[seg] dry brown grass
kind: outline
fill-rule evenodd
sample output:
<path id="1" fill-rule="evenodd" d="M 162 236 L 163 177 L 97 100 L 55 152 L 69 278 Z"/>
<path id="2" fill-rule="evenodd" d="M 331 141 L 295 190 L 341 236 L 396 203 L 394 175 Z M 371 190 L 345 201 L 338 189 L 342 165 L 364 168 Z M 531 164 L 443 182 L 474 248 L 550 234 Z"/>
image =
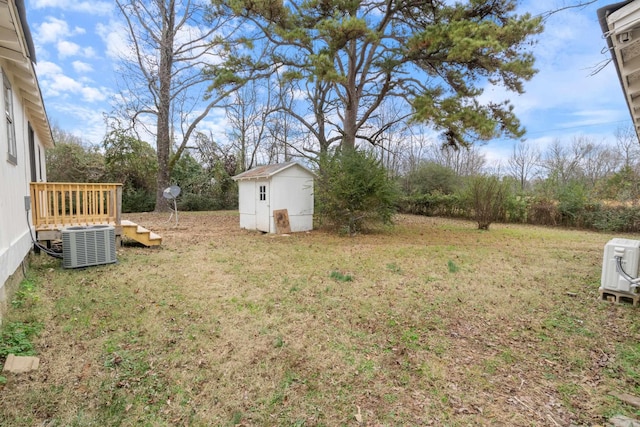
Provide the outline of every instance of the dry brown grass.
<path id="1" fill-rule="evenodd" d="M 46 327 L 35 342 L 41 361 L 40 370 L 29 375 L 9 376 L 0 402 L 0 425 L 24 426 L 49 425 L 337 426 L 446 425 L 562 426 L 599 424 L 610 414 L 630 412 L 607 394 L 611 391 L 636 392 L 640 376 L 630 366 L 639 358 L 637 308 L 598 301 L 598 290 L 603 248 L 612 235 L 534 227 L 494 224 L 489 232 L 477 231 L 474 223 L 412 216 L 399 216 L 395 228 L 378 234 L 341 237 L 318 231 L 287 236 L 264 235 L 238 229 L 237 213 L 219 213 L 181 213 L 178 228 L 167 222 L 165 215 L 139 214 L 128 217 L 164 236 L 160 250 L 126 246 L 118 250 L 118 264 L 77 270 L 64 270 L 54 261 L 39 256 L 34 266 L 38 281 L 37 299 L 10 314 L 14 320 L 39 319 Z"/>

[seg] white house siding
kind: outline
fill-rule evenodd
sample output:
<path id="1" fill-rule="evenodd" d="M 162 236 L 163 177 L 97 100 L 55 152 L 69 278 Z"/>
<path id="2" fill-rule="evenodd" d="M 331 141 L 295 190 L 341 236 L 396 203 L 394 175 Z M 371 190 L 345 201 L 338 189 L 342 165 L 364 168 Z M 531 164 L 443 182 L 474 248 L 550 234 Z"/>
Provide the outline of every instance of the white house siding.
<path id="1" fill-rule="evenodd" d="M 32 244 L 30 234 L 30 213 L 28 224 L 24 198 L 29 194 L 29 184 L 31 176 L 28 130 L 29 123 L 23 101 L 17 94 L 17 86 L 14 82 L 10 73 L 7 73 L 13 89 L 13 110 L 17 155 L 17 160 L 16 164 L 9 162 L 7 142 L 7 123 L 4 116 L 4 97 L 0 97 L 0 108 L 2 112 L 0 124 L 0 188 L 0 316 L 6 307 L 8 295 L 7 286 L 7 280 L 20 269 L 21 264 L 30 251 Z M 46 181 L 46 172 L 44 154 L 45 149 L 41 144 L 37 134 L 34 134 L 35 141 L 36 171 L 36 180 Z M 11 68 L 5 63 L 0 61 L 0 65 L 5 73 Z"/>
<path id="2" fill-rule="evenodd" d="M 274 233 L 276 229 L 273 214 L 273 210 L 287 209 L 289 218 L 290 226 L 292 232 L 308 231 L 313 229 L 313 214 L 314 210 L 313 187 L 313 178 L 307 173 L 299 167 L 291 167 L 272 177 L 271 190 L 270 230 Z"/>

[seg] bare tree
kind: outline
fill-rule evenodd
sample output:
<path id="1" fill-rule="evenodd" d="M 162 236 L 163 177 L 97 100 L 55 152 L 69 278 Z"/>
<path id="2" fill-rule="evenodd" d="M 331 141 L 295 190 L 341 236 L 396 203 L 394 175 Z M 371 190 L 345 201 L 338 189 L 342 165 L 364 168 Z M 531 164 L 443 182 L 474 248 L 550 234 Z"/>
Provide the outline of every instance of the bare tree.
<path id="1" fill-rule="evenodd" d="M 604 143 L 596 143 L 592 141 L 588 144 L 589 149 L 586 151 L 582 160 L 582 170 L 585 179 L 590 188 L 595 188 L 598 182 L 612 175 L 616 170 L 620 163 L 620 158 L 619 154 Z"/>
<path id="2" fill-rule="evenodd" d="M 208 115 L 211 110 L 219 105 L 229 93 L 241 85 L 242 81 L 235 79 L 225 80 L 226 73 L 218 71 L 224 68 L 232 47 L 224 38 L 233 31 L 226 17 L 210 13 L 207 4 L 199 0 L 115 0 L 127 25 L 130 52 L 123 52 L 122 65 L 121 112 L 130 122 L 130 126 L 137 131 L 145 130 L 155 137 L 158 165 L 156 201 L 156 210 L 164 210 L 167 204 L 161 203 L 163 189 L 169 185 L 171 172 L 198 126 Z M 204 93 L 213 86 L 217 90 L 209 91 L 207 100 L 203 102 Z"/>
<path id="3" fill-rule="evenodd" d="M 433 141 L 427 136 L 424 127 L 419 126 L 408 127 L 407 131 L 405 144 L 406 144 L 403 154 L 402 173 L 407 174 L 413 172 L 418 169 L 427 156 L 429 151 L 433 145 Z"/>
<path id="4" fill-rule="evenodd" d="M 268 152 L 262 145 L 267 129 L 268 116 L 272 112 L 269 85 L 259 85 L 255 80 L 231 94 L 233 100 L 226 108 L 226 117 L 231 128 L 228 135 L 233 144 L 237 147 L 239 172 L 250 169 L 260 162 L 258 158 L 261 150 Z M 261 91 L 267 92 L 261 94 Z"/>
<path id="5" fill-rule="evenodd" d="M 595 142 L 592 138 L 584 136 L 574 136 L 570 144 L 566 146 L 558 139 L 554 140 L 545 153 L 542 165 L 547 171 L 548 178 L 555 180 L 559 186 L 565 185 L 572 181 L 581 181 L 592 189 L 598 181 L 614 172 L 619 164 L 619 156 L 604 144 Z"/>
<path id="6" fill-rule="evenodd" d="M 486 164 L 486 158 L 475 145 L 468 148 L 462 148 L 458 149 L 449 145 L 442 146 L 434 145 L 431 147 L 430 160 L 436 163 L 451 169 L 459 176 L 468 176 L 479 175 L 482 171 Z"/>
<path id="7" fill-rule="evenodd" d="M 52 135 L 54 143 L 57 144 L 63 143 L 68 144 L 75 144 L 84 147 L 88 145 L 82 138 L 74 134 L 63 129 L 56 123 L 54 123 L 51 128 Z"/>
<path id="8" fill-rule="evenodd" d="M 533 146 L 523 139 L 514 145 L 512 154 L 507 161 L 507 165 L 508 171 L 513 178 L 517 180 L 520 186 L 520 190 L 524 190 L 528 182 L 536 176 L 541 158 L 541 154 L 538 148 Z"/>
<path id="9" fill-rule="evenodd" d="M 377 113 L 371 119 L 369 129 L 363 128 L 363 134 L 368 131 L 367 141 L 369 142 L 372 149 L 385 167 L 390 175 L 396 177 L 402 173 L 405 153 L 409 155 L 411 140 L 410 127 L 407 122 L 409 114 L 401 103 L 394 99 L 389 99 L 383 102 Z"/>
<path id="10" fill-rule="evenodd" d="M 238 164 L 235 147 L 230 143 L 225 144 L 216 140 L 212 132 L 207 133 L 201 132 L 196 132 L 195 139 L 195 147 L 189 147 L 194 149 L 195 153 L 195 158 L 204 166 L 206 170 L 211 171 L 218 169 L 226 173 L 230 177 L 236 174 L 240 168 Z"/>
<path id="11" fill-rule="evenodd" d="M 270 143 L 269 150 L 271 154 L 269 159 L 273 159 L 276 161 L 290 161 L 292 157 L 291 149 L 291 145 L 294 141 L 294 137 L 295 131 L 293 121 L 289 115 L 280 110 L 272 113 L 267 122 L 267 130 Z"/>
<path id="12" fill-rule="evenodd" d="M 614 133 L 616 140 L 616 150 L 619 155 L 623 167 L 628 168 L 633 168 L 640 160 L 640 146 L 637 135 L 633 126 L 630 125 L 625 127 L 618 127 Z"/>
<path id="13" fill-rule="evenodd" d="M 572 179 L 576 179 L 581 177 L 580 163 L 583 155 L 580 148 L 580 143 L 576 144 L 572 144 L 571 150 L 566 147 L 559 139 L 555 139 L 549 146 L 545 152 L 542 164 L 547 172 L 547 177 L 556 181 L 562 185 L 566 184 Z"/>

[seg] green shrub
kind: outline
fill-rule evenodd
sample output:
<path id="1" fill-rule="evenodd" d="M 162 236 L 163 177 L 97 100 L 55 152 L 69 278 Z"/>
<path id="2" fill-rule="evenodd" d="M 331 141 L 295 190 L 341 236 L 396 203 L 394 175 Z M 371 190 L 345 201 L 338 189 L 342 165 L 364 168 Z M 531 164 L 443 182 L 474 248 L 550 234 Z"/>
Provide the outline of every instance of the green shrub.
<path id="1" fill-rule="evenodd" d="M 578 182 L 571 182 L 563 187 L 558 194 L 558 209 L 560 216 L 561 223 L 566 226 L 571 226 L 584 227 L 584 211 L 588 199 L 586 190 L 583 184 Z"/>
<path id="2" fill-rule="evenodd" d="M 178 203 L 178 209 L 185 211 L 203 211 L 216 210 L 218 207 L 215 199 L 209 194 L 204 194 L 186 193 L 181 196 Z"/>
<path id="3" fill-rule="evenodd" d="M 611 232 L 640 232 L 640 210 L 634 206 L 599 206 L 599 208 L 591 213 L 592 217 L 591 221 L 592 227 L 597 230 Z"/>
<path id="4" fill-rule="evenodd" d="M 133 212 L 146 212 L 153 211 L 155 207 L 155 193 L 141 188 L 134 188 L 125 184 L 122 199 L 122 212 L 126 213 Z"/>
<path id="5" fill-rule="evenodd" d="M 436 193 L 443 194 L 453 194 L 460 185 L 460 178 L 452 169 L 434 162 L 424 162 L 415 169 L 406 175 L 403 180 L 403 189 L 406 195 L 423 195 Z"/>
<path id="6" fill-rule="evenodd" d="M 502 181 L 497 177 L 493 176 L 477 176 L 470 179 L 465 195 L 466 204 L 473 212 L 472 216 L 478 225 L 478 229 L 484 230 L 488 230 L 491 223 L 498 221 L 504 221 L 506 218 L 506 202 L 509 196 L 510 188 L 508 182 Z"/>
<path id="7" fill-rule="evenodd" d="M 320 170 L 315 186 L 315 197 L 317 217 L 320 223 L 351 235 L 364 230 L 368 227 L 384 224 L 390 224 L 392 217 L 396 210 L 396 201 L 399 194 L 394 182 L 388 178 L 386 169 L 371 155 L 354 149 L 323 156 L 320 161 Z"/>
<path id="8" fill-rule="evenodd" d="M 509 194 L 505 201 L 506 221 L 513 223 L 527 223 L 531 200 L 523 194 Z"/>

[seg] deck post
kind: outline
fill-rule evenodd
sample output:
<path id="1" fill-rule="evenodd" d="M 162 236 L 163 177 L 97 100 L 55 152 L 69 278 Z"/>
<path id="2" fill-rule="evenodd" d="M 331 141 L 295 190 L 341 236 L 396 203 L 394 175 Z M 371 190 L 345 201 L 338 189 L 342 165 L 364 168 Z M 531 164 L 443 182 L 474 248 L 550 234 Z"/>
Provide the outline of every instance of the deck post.
<path id="1" fill-rule="evenodd" d="M 117 226 L 121 226 L 121 222 L 122 200 L 122 192 L 123 190 L 122 185 L 120 185 L 116 187 L 116 215 L 115 222 Z"/>

